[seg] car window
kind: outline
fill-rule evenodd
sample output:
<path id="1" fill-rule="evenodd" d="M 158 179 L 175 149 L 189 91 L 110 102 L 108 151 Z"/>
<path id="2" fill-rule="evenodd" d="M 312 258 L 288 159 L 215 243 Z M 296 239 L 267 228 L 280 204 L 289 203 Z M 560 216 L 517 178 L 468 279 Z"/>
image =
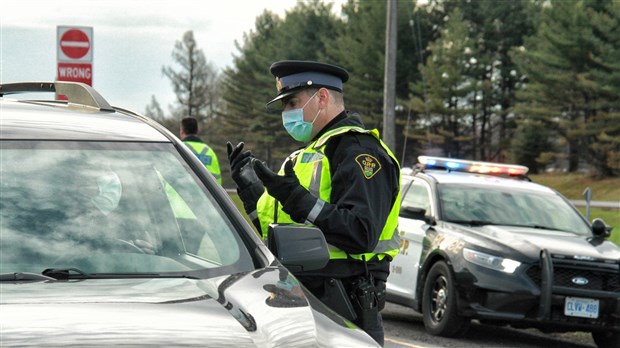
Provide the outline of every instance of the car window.
<path id="1" fill-rule="evenodd" d="M 425 209 L 425 216 L 430 216 L 431 212 L 430 193 L 428 187 L 424 183 L 417 181 L 413 181 L 405 194 L 402 199 L 402 206 L 407 207 L 418 208 Z"/>
<path id="2" fill-rule="evenodd" d="M 495 224 L 533 226 L 564 231 L 568 231 L 584 235 L 590 234 L 590 228 L 578 212 L 559 196 L 547 193 L 531 191 L 512 190 L 508 188 L 493 187 L 489 186 L 481 187 L 465 185 L 440 184 L 438 188 L 443 220 L 454 221 L 481 221 Z"/>
<path id="3" fill-rule="evenodd" d="M 39 272 L 47 268 L 77 268 L 86 273 L 186 273 L 201 277 L 219 274 L 224 267 L 227 273 L 254 269 L 251 257 L 232 225 L 218 204 L 184 162 L 171 144 L 147 143 L 83 142 L 30 142 L 4 141 L 0 150 L 1 188 L 0 218 L 1 244 L 0 267 L 2 272 Z"/>

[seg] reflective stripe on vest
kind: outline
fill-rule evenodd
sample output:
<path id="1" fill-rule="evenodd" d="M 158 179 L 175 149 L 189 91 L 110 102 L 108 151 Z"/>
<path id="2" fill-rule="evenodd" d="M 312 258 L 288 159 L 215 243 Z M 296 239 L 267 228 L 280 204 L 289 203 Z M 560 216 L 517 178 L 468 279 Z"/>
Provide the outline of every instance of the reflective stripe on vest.
<path id="1" fill-rule="evenodd" d="M 315 196 L 319 198 L 307 217 L 307 223 L 313 223 L 318 216 L 325 203 L 330 201 L 331 193 L 331 177 L 329 161 L 324 154 L 324 148 L 331 137 L 351 131 L 373 135 L 379 142 L 398 167 L 398 162 L 393 154 L 380 138 L 379 133 L 376 129 L 366 130 L 360 127 L 341 127 L 327 132 L 313 143 L 303 149 L 294 152 L 284 161 L 294 160 L 294 170 L 302 186 Z M 372 253 L 358 254 L 348 254 L 333 245 L 329 245 L 330 253 L 330 259 L 344 259 L 351 257 L 362 261 L 362 254 L 367 261 L 377 256 L 380 261 L 387 255 L 395 257 L 399 249 L 399 235 L 397 231 L 398 215 L 400 204 L 400 188 L 398 194 L 389 214 L 377 245 Z M 263 239 L 267 237 L 268 225 L 273 222 L 280 223 L 294 223 L 289 215 L 284 212 L 278 203 L 277 221 L 274 221 L 275 199 L 265 191 L 257 203 L 257 211 L 263 234 Z M 280 169 L 279 174 L 283 175 L 284 163 Z"/>
<path id="2" fill-rule="evenodd" d="M 221 184 L 222 180 L 221 176 L 221 172 L 217 158 L 213 150 L 208 146 L 205 143 L 189 141 L 184 142 L 187 146 L 197 157 L 205 166 L 217 180 Z"/>

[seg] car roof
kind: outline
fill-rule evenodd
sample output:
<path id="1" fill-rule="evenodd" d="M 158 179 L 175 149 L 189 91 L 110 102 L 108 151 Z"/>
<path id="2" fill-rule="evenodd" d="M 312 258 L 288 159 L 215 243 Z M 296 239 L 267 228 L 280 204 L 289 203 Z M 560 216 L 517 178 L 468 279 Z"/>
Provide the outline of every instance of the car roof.
<path id="1" fill-rule="evenodd" d="M 57 82 L 55 83 L 21 83 L 0 85 L 0 139 L 5 140 L 45 140 L 120 141 L 171 142 L 160 126 L 146 117 L 123 109 L 110 106 L 92 87 L 81 84 Z M 41 100 L 20 100 L 6 97 L 7 94 L 30 92 L 53 92 L 62 89 L 68 96 L 69 101 Z"/>
<path id="2" fill-rule="evenodd" d="M 119 111 L 114 112 L 94 110 L 57 103 L 41 102 L 27 102 L 0 98 L 0 125 L 2 139 L 74 140 L 127 141 L 169 141 L 163 134 L 139 118 Z"/>
<path id="3" fill-rule="evenodd" d="M 545 186 L 531 182 L 525 179 L 504 177 L 493 175 L 443 170 L 431 170 L 427 169 L 416 173 L 408 174 L 404 174 L 402 178 L 407 178 L 412 180 L 415 176 L 424 176 L 434 181 L 439 184 L 458 184 L 482 186 L 497 187 L 510 187 L 511 189 L 535 191 L 545 193 L 555 193 L 555 191 Z"/>

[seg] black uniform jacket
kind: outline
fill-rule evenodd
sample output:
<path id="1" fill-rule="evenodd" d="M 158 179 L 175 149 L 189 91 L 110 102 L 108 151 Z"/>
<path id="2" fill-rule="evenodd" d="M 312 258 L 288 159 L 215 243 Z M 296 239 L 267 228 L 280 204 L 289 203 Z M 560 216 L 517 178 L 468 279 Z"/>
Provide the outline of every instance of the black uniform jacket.
<path id="1" fill-rule="evenodd" d="M 313 223 L 323 231 L 328 243 L 336 246 L 346 252 L 354 254 L 371 252 L 375 247 L 399 190 L 399 179 L 400 173 L 397 165 L 382 147 L 378 140 L 371 135 L 354 132 L 348 132 L 332 137 L 326 145 L 325 154 L 330 164 L 332 183 L 330 203 L 325 205 Z M 385 281 L 389 273 L 389 256 L 380 261 L 376 259 L 369 260 L 365 267 L 363 262 L 354 259 L 340 260 L 331 260 L 326 267 L 318 271 L 310 271 L 299 274 L 302 281 L 306 283 L 316 276 L 321 277 L 347 278 L 364 274 L 366 266 L 375 279 Z M 298 213 L 306 217 L 317 199 L 309 194 L 305 198 L 286 203 L 285 209 L 296 222 Z M 359 115 L 343 112 L 334 119 L 317 135 L 316 139 L 329 130 L 345 126 L 364 126 Z M 365 171 L 361 161 L 371 155 L 378 163 L 373 172 Z"/>

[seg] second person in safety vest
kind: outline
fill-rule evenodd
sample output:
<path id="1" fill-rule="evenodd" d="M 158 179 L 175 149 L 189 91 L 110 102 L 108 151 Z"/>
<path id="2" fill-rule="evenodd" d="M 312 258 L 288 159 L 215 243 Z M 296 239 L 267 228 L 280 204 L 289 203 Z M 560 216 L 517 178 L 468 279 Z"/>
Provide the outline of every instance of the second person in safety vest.
<path id="1" fill-rule="evenodd" d="M 197 118 L 188 117 L 181 120 L 180 138 L 205 166 L 208 171 L 214 176 L 220 185 L 222 184 L 222 180 L 220 166 L 216 155 L 212 148 L 209 147 L 198 135 L 199 130 Z"/>
<path id="2" fill-rule="evenodd" d="M 335 65 L 309 61 L 279 61 L 271 65 L 270 71 L 276 78 L 277 96 L 266 104 L 281 102 L 283 125 L 292 138 L 306 145 L 288 156 L 277 175 L 249 151 L 244 151 L 244 143 L 227 144 L 232 176 L 238 187 L 238 192 L 246 211 L 265 239 L 269 223 L 310 223 L 321 229 L 330 247 L 330 261 L 323 269 L 295 274 L 305 287 L 329 305 L 337 301 L 350 301 L 355 311 L 354 315 L 341 314 L 355 323 L 382 345 L 384 340 L 382 320 L 380 312 L 385 302 L 385 285 L 390 269 L 390 262 L 399 250 L 397 223 L 400 201 L 400 168 L 397 159 L 381 139 L 377 130 L 366 129 L 359 115 L 346 112 L 343 97 L 343 84 L 350 78 L 347 71 Z M 348 296 L 337 298 L 337 289 L 343 289 Z"/>

